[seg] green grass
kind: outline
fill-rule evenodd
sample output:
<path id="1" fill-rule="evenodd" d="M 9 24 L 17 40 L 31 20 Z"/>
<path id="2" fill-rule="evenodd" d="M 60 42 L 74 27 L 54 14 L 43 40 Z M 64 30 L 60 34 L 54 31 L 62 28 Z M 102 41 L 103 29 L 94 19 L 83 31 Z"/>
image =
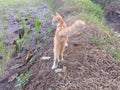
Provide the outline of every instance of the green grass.
<path id="1" fill-rule="evenodd" d="M 49 6 L 50 6 L 53 11 L 55 11 L 57 9 L 57 5 L 53 4 L 55 3 L 55 0 L 45 0 Z"/>
<path id="2" fill-rule="evenodd" d="M 19 54 L 21 49 L 21 48 L 23 44 L 23 40 L 24 42 L 23 38 L 20 38 L 18 39 L 16 45 L 17 43 L 16 49 L 18 52 Z"/>
<path id="3" fill-rule="evenodd" d="M 31 7 L 35 8 L 37 4 L 38 5 L 40 3 L 37 3 L 41 1 L 37 0 L 34 0 L 36 1 L 30 0 L 0 0 L 0 19 L 2 22 L 2 28 L 3 26 L 2 30 L 3 29 L 1 33 L 0 40 L 0 51 L 2 54 L 2 60 L 0 62 L 0 75 L 2 75 L 3 76 L 8 63 L 9 63 L 10 59 L 11 59 L 11 55 L 14 51 L 15 48 L 16 50 L 16 47 L 14 47 L 12 51 L 10 48 L 10 46 L 6 46 L 4 43 L 7 37 L 6 34 L 6 26 L 7 26 L 5 22 L 6 15 L 4 18 L 3 14 L 5 13 L 7 14 L 7 18 L 9 18 L 11 14 L 11 12 L 15 13 L 16 15 L 22 8 L 22 10 L 26 10 L 24 11 L 28 14 L 30 13 L 28 12 L 30 8 Z M 28 29 L 26 24 L 25 22 L 21 17 L 19 12 L 18 16 L 19 20 L 22 20 L 20 21 L 24 29 L 25 35 L 24 33 L 24 38 L 20 38 L 16 41 L 18 45 L 17 48 L 18 51 L 19 53 L 23 44 L 23 41 L 25 38 L 28 44 L 28 48 L 30 45 L 30 37 L 28 33 Z"/>
<path id="4" fill-rule="evenodd" d="M 7 9 L 8 12 L 11 8 L 15 10 L 18 10 L 20 6 L 21 7 L 33 6 L 36 7 L 34 6 L 39 5 L 38 1 L 39 3 L 39 0 L 33 0 L 35 1 L 31 0 L 0 0 L 0 10 L 5 9 Z M 31 4 L 31 2 L 32 2 L 32 3 Z"/>
<path id="5" fill-rule="evenodd" d="M 91 37 L 89 40 L 92 44 L 99 45 L 100 44 L 100 40 L 95 37 Z"/>
<path id="6" fill-rule="evenodd" d="M 2 59 L 1 68 L 2 72 L 0 73 L 3 77 L 6 66 L 6 48 L 5 44 L 2 44 L 0 48 L 2 55 Z"/>
<path id="7" fill-rule="evenodd" d="M 109 47 L 109 51 L 108 49 L 109 53 L 111 53 L 116 59 L 116 60 L 120 61 L 120 51 L 119 51 L 114 47 Z"/>
<path id="8" fill-rule="evenodd" d="M 19 47 L 19 51 L 22 44 L 24 38 L 25 41 L 26 40 L 27 40 L 28 46 L 29 49 L 31 41 L 30 36 L 28 32 L 29 31 L 25 21 L 26 20 L 22 19 L 20 13 L 18 11 L 18 19 L 21 23 L 22 26 L 24 30 L 24 37 L 23 38 L 19 38 L 17 42 L 19 43 L 17 43 Z"/>
<path id="9" fill-rule="evenodd" d="M 1 70 L 0 71 L 1 71 L 0 74 L 2 77 L 4 74 L 7 63 L 6 62 L 6 46 L 4 42 L 5 42 L 6 36 L 5 31 L 6 33 L 6 23 L 4 22 L 4 18 L 2 14 L 0 12 L 0 18 L 2 22 L 3 31 L 1 32 L 2 34 L 0 37 L 0 51 L 2 54 L 2 59 L 0 67 Z"/>
<path id="10" fill-rule="evenodd" d="M 54 26 L 52 26 L 50 27 L 49 28 L 47 31 L 47 34 L 53 33 L 55 27 Z"/>
<path id="11" fill-rule="evenodd" d="M 107 38 L 106 42 L 108 42 L 108 43 L 116 41 L 117 37 L 114 35 L 112 36 L 111 34 L 111 36 Z"/>
<path id="12" fill-rule="evenodd" d="M 110 54 L 118 61 L 120 61 L 120 52 L 117 48 L 113 46 L 109 46 L 105 44 L 106 45 L 101 45 L 101 49 L 106 51 L 106 52 Z"/>
<path id="13" fill-rule="evenodd" d="M 94 4 L 91 0 L 74 0 L 74 2 L 75 2 L 78 7 L 78 8 L 82 9 L 83 13 L 87 13 L 89 15 L 93 15 L 98 18 L 103 19 L 104 17 L 104 12 L 99 5 Z M 73 1 L 73 0 L 72 0 L 72 1 Z"/>
<path id="14" fill-rule="evenodd" d="M 105 23 L 105 13 L 103 9 L 98 5 L 94 3 L 90 0 L 76 0 L 72 1 L 75 2 L 75 3 L 80 10 L 82 10 L 82 12 L 80 14 L 80 19 L 84 20 L 85 21 L 90 24 L 91 22 L 93 24 L 108 35 L 109 37 L 109 28 Z"/>
<path id="15" fill-rule="evenodd" d="M 35 25 L 36 37 L 38 40 L 40 38 L 40 34 L 41 22 L 40 21 L 36 16 L 35 21 Z"/>

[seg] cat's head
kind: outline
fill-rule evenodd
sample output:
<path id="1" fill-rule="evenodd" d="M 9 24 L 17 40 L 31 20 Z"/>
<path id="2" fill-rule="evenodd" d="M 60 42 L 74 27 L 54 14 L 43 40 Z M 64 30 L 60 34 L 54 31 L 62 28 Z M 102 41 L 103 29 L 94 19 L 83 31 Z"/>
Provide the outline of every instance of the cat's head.
<path id="1" fill-rule="evenodd" d="M 58 13 L 57 12 L 54 16 L 53 14 L 52 25 L 54 25 L 58 26 L 60 23 L 62 19 L 62 16 Z"/>

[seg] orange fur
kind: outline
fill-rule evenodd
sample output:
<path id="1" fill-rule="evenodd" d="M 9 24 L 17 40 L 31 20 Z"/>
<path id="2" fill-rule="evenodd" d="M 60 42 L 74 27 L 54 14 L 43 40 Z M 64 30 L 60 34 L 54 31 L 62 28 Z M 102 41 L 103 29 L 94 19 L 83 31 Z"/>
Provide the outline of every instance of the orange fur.
<path id="1" fill-rule="evenodd" d="M 63 60 L 63 56 L 65 48 L 65 44 L 66 45 L 68 40 L 68 36 L 73 34 L 73 32 L 79 31 L 75 29 L 78 28 L 83 29 L 85 25 L 83 21 L 79 20 L 78 20 L 72 25 L 68 27 L 64 21 L 61 15 L 57 13 L 55 14 L 57 15 L 53 16 L 52 24 L 56 25 L 57 23 L 57 26 L 54 38 L 54 60 L 52 68 L 53 69 L 57 68 L 58 62 L 61 60 L 59 59 Z"/>

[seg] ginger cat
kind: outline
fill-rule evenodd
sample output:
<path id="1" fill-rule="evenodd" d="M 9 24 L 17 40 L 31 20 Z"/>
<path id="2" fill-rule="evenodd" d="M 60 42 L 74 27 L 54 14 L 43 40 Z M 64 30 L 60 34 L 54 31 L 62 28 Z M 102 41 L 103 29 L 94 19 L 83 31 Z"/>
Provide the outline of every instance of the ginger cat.
<path id="1" fill-rule="evenodd" d="M 57 14 L 53 16 L 52 24 L 57 26 L 55 33 L 54 40 L 54 51 L 53 49 L 54 53 L 54 61 L 52 67 L 52 69 L 56 69 L 59 61 L 62 60 L 64 60 L 63 57 L 64 52 L 65 48 L 66 45 L 67 47 L 68 36 L 72 35 L 74 31 L 75 32 L 78 30 L 74 30 L 77 28 L 84 29 L 85 25 L 85 23 L 83 21 L 79 20 L 78 20 L 72 25 L 68 27 L 64 21 L 62 17 L 59 13 L 55 13 Z"/>

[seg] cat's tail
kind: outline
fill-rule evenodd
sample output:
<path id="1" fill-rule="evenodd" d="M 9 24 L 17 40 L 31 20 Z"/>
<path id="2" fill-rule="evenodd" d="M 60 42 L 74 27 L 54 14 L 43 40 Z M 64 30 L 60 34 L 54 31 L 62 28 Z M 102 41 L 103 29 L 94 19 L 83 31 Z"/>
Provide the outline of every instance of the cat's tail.
<path id="1" fill-rule="evenodd" d="M 81 20 L 77 20 L 76 22 L 75 20 L 75 23 L 65 29 L 60 31 L 59 34 L 59 35 L 63 36 L 66 35 L 70 36 L 73 35 L 78 32 L 85 29 L 86 27 L 85 22 Z"/>

